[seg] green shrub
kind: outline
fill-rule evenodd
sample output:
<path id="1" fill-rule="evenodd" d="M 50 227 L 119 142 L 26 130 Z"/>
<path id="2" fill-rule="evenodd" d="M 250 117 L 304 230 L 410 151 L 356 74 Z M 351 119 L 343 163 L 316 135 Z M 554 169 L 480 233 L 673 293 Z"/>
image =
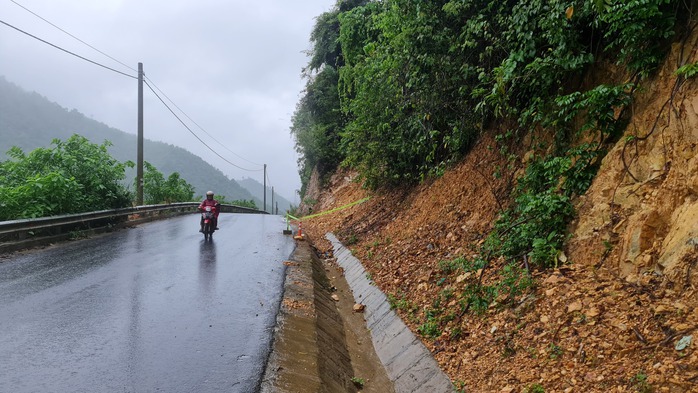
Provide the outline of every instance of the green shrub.
<path id="1" fill-rule="evenodd" d="M 127 207 L 131 205 L 131 194 L 121 183 L 125 176 L 125 164 L 118 162 L 108 154 L 107 149 L 110 144 L 107 140 L 101 145 L 93 144 L 83 137 L 76 134 L 64 141 L 54 139 L 50 148 L 38 148 L 27 154 L 17 147 L 12 148 L 7 154 L 10 158 L 0 163 L 0 220 L 38 217 Z"/>

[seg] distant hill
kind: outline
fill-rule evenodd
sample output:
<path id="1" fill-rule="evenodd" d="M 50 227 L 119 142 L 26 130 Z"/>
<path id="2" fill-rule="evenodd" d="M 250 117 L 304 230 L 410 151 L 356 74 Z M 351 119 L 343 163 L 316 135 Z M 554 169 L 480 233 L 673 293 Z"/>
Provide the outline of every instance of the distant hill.
<path id="1" fill-rule="evenodd" d="M 106 139 L 114 145 L 109 148 L 110 154 L 119 161 L 136 161 L 137 137 L 88 118 L 76 110 L 66 109 L 35 92 L 30 93 L 0 76 L 0 160 L 7 160 L 6 152 L 13 146 L 17 146 L 27 152 L 39 147 L 48 147 L 54 138 L 64 140 L 76 133 L 88 138 L 92 143 L 102 144 Z M 186 181 L 194 186 L 197 197 L 204 195 L 207 190 L 214 189 L 217 195 L 223 195 L 228 200 L 254 200 L 260 210 L 263 204 L 262 200 L 201 158 L 179 147 L 145 139 L 144 144 L 144 158 L 166 176 L 177 171 Z M 135 174 L 135 169 L 127 173 L 131 187 Z"/>
<path id="2" fill-rule="evenodd" d="M 272 191 L 271 187 L 267 187 L 267 194 L 266 198 L 267 204 L 267 211 L 272 212 L 272 211 L 272 207 L 276 207 L 278 201 L 278 213 L 282 215 L 288 210 L 291 210 L 291 202 L 286 199 L 275 192 L 273 198 L 274 206 L 272 206 Z M 237 181 L 240 185 L 252 193 L 255 198 L 262 200 L 264 200 L 264 196 L 263 192 L 264 188 L 263 184 L 251 178 L 244 178 Z M 263 204 L 258 204 L 258 209 L 263 209 Z M 274 210 L 273 213 L 277 213 Z"/>

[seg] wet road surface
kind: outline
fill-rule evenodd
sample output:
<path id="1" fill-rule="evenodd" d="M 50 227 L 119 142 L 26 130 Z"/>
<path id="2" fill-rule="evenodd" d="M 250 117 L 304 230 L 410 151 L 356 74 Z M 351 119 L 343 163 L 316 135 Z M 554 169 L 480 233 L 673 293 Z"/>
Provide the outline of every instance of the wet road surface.
<path id="1" fill-rule="evenodd" d="M 0 260 L 0 392 L 252 392 L 257 391 L 268 353 L 283 285 L 284 261 L 293 251 L 294 241 L 283 234 L 284 224 L 279 216 L 232 214 L 220 214 L 220 227 L 211 243 L 205 243 L 198 229 L 198 214 L 145 224 L 101 237 L 73 242 Z"/>

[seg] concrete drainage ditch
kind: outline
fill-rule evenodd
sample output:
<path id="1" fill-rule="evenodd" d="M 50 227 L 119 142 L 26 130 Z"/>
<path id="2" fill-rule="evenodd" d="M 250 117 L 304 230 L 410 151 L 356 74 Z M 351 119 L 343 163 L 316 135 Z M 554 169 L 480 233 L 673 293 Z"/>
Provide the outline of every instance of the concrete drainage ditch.
<path id="1" fill-rule="evenodd" d="M 355 392 L 398 393 L 427 392 L 431 393 L 454 392 L 454 387 L 425 347 L 390 307 L 386 296 L 368 279 L 361 263 L 329 232 L 326 236 L 333 246 L 336 263 L 320 260 L 307 242 L 299 242 L 291 260 L 285 262 L 287 268 L 284 295 L 274 336 L 274 343 L 261 385 L 261 392 Z M 364 304 L 363 312 L 353 312 L 354 303 Z"/>

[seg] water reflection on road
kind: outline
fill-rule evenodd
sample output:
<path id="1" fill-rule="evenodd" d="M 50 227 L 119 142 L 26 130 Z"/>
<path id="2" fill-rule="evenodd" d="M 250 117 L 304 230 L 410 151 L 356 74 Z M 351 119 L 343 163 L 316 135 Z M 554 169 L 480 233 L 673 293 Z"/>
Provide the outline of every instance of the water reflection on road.
<path id="1" fill-rule="evenodd" d="M 0 263 L 0 316 L 0 392 L 68 391 L 73 392 L 254 392 L 259 382 L 268 351 L 283 282 L 283 262 L 293 251 L 293 240 L 282 235 L 283 219 L 275 216 L 223 214 L 213 242 L 205 242 L 198 230 L 198 214 L 148 224 L 99 237 L 14 256 Z"/>

